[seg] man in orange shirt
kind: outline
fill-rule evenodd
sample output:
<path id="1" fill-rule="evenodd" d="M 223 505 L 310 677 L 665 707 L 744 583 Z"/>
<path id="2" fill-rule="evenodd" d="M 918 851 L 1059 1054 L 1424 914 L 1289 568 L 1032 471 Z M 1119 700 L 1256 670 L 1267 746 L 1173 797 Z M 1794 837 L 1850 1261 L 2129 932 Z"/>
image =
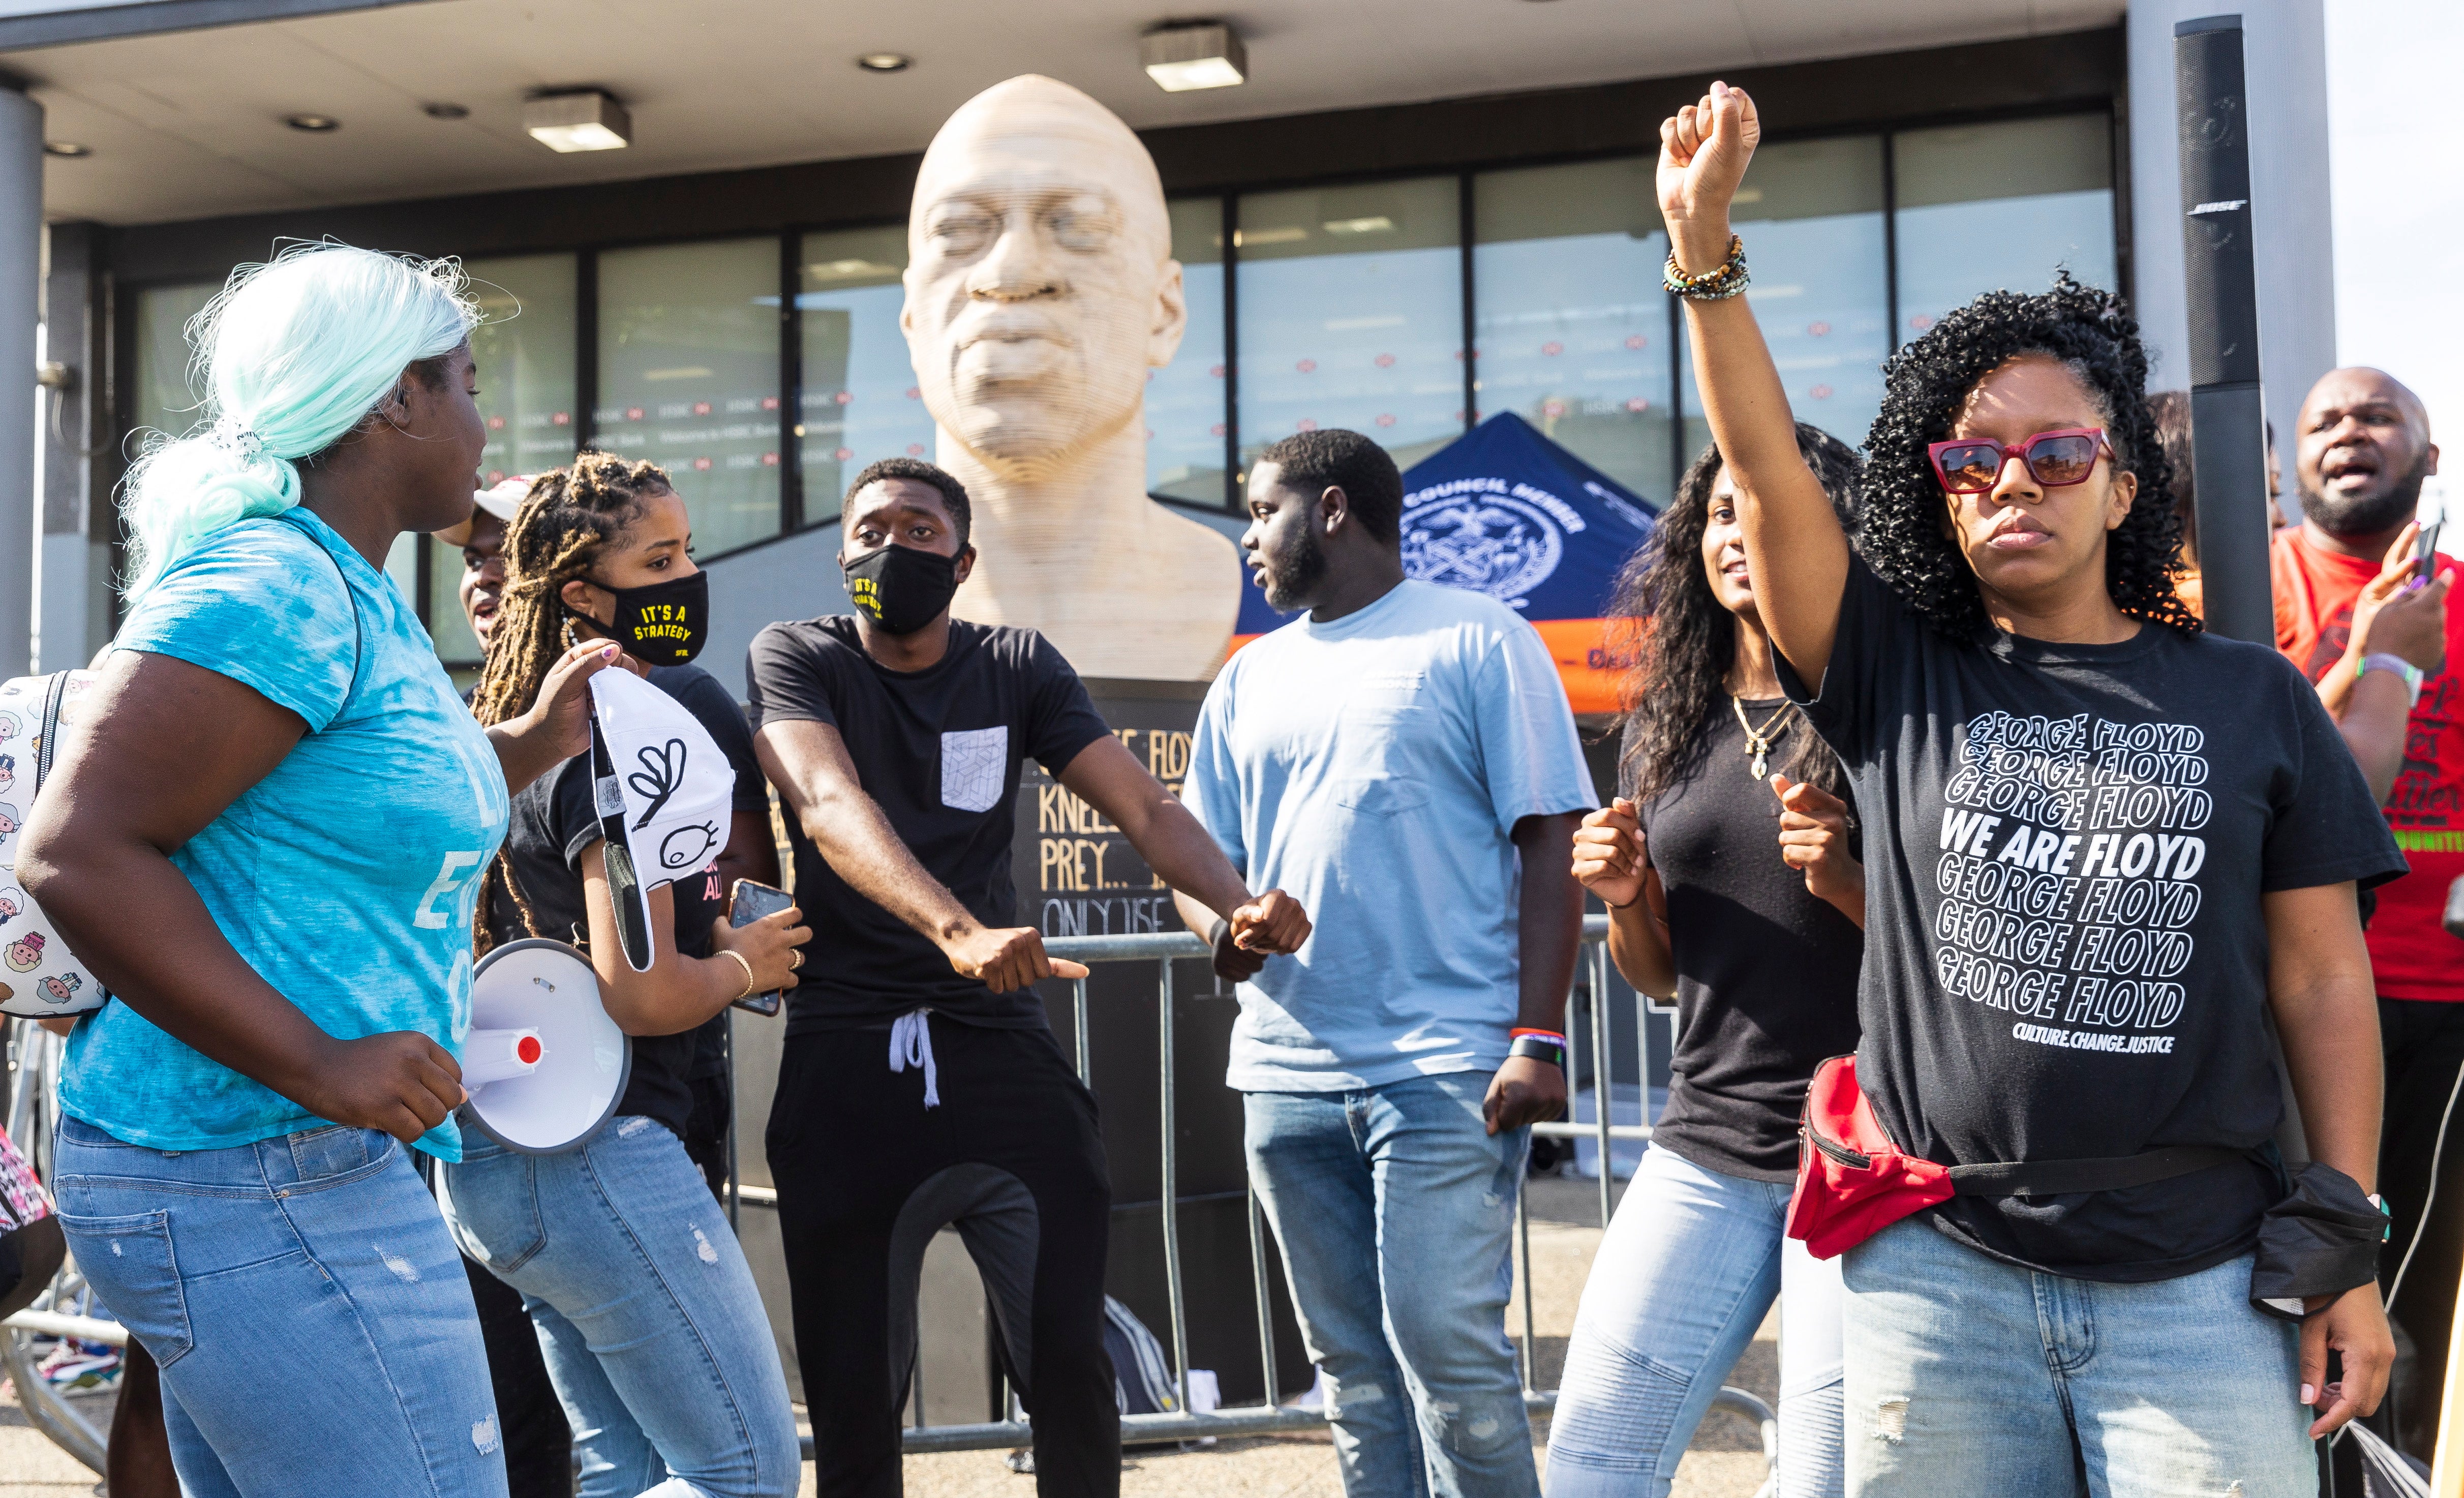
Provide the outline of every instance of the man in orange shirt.
<path id="1" fill-rule="evenodd" d="M 2431 1449 L 2464 1243 L 2464 1147 L 2447 1152 L 2433 1202 L 2431 1168 L 2451 1100 L 2464 1075 L 2464 944 L 2441 925 L 2448 887 L 2464 872 L 2464 610 L 2451 616 L 2444 604 L 2458 562 L 2441 554 L 2430 582 L 2413 578 L 2414 517 L 2423 479 L 2438 471 L 2426 410 L 2413 392 L 2379 370 L 2347 367 L 2327 373 L 2306 396 L 2297 430 L 2296 475 L 2303 521 L 2277 533 L 2270 549 L 2277 647 L 2318 685 L 2323 704 L 2349 727 L 2365 716 L 2395 720 L 2371 699 L 2415 694 L 2398 757 L 2391 742 L 2373 782 L 2412 871 L 2380 888 L 2367 934 L 2380 1005 L 2387 1085 L 2380 1178 L 2394 1233 L 2381 1262 L 2391 1319 L 2409 1334 L 2417 1355 L 2413 1377 L 2391 1391 L 2403 1444 L 2426 1457 Z M 2410 1275 L 2395 1283 L 2417 1230 L 2424 1245 Z"/>

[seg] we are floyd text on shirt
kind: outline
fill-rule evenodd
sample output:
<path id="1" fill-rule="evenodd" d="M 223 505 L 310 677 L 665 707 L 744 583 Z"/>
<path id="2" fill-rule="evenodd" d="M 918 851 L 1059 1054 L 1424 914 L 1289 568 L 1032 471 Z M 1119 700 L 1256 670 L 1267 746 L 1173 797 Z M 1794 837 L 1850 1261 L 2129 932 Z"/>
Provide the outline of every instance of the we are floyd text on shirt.
<path id="1" fill-rule="evenodd" d="M 2014 1038 L 2067 1048 L 2126 1054 L 2169 1053 L 2187 992 L 2177 979 L 2194 958 L 2195 941 L 2189 929 L 2201 909 L 2206 826 L 2213 811 L 2202 730 L 2185 723 L 2115 721 L 2085 714 L 2049 719 L 1992 711 L 1963 724 L 1960 767 L 1946 786 L 1934 883 L 1942 897 L 1933 923 L 1935 975 L 1947 992 L 2014 1015 Z"/>

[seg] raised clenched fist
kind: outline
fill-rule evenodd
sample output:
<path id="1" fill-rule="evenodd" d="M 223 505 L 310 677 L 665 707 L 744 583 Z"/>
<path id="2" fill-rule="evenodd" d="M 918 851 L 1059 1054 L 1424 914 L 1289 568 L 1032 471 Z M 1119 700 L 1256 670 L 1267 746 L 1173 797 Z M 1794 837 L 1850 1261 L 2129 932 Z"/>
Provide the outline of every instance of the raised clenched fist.
<path id="1" fill-rule="evenodd" d="M 1661 126 L 1661 148 L 1656 174 L 1657 193 L 1680 269 L 1691 276 L 1714 272 L 1727 254 L 1730 235 L 1729 209 L 1759 139 L 1760 125 L 1755 104 L 1745 92 L 1716 80 L 1697 103 L 1685 105 Z"/>

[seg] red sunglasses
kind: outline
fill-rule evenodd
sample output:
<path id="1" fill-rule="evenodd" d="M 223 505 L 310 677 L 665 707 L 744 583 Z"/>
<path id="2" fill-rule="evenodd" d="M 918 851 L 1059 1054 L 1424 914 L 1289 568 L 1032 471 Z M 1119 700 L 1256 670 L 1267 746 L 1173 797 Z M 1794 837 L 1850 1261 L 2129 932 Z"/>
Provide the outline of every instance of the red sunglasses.
<path id="1" fill-rule="evenodd" d="M 2077 485 L 2090 476 L 2099 458 L 2115 455 L 2102 429 L 2064 429 L 2037 433 L 2017 447 L 2007 447 L 1989 439 L 1969 439 L 1929 443 L 1928 458 L 1947 494 L 1987 493 L 1993 488 L 2010 458 L 2019 458 L 2037 484 L 2050 488 Z"/>

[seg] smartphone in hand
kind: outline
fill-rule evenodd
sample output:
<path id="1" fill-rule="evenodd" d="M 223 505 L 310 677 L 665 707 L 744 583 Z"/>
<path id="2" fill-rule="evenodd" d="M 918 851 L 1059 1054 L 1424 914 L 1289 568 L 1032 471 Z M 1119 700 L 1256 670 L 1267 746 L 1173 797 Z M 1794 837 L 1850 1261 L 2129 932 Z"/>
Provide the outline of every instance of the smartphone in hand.
<path id="1" fill-rule="evenodd" d="M 793 906 L 795 898 L 786 892 L 750 880 L 739 879 L 735 883 L 729 919 L 732 926 L 741 927 Z M 774 991 L 748 995 L 734 1002 L 734 1006 L 768 1017 L 775 1017 L 781 1011 L 784 990 Z"/>

